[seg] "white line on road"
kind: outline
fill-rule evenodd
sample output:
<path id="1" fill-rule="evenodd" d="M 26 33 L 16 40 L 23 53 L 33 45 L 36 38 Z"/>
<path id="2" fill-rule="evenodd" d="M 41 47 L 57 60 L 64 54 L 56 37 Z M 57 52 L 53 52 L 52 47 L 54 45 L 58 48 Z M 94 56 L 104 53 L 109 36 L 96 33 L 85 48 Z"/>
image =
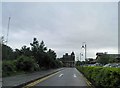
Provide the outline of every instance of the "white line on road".
<path id="1" fill-rule="evenodd" d="M 77 77 L 75 73 L 74 75 L 75 79 Z"/>
<path id="2" fill-rule="evenodd" d="M 63 75 L 64 74 L 60 74 L 59 77 L 62 77 Z"/>

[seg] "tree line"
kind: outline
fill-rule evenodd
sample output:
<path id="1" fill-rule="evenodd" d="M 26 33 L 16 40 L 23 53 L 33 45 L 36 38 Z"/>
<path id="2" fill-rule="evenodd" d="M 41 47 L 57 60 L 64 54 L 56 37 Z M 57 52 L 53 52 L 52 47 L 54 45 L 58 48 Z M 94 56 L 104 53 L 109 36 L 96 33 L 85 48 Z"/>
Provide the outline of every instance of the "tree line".
<path id="1" fill-rule="evenodd" d="M 57 68 L 62 66 L 62 62 L 60 61 L 56 58 L 57 56 L 55 52 L 51 49 L 49 49 L 45 46 L 44 41 L 39 42 L 37 39 L 38 38 L 33 38 L 33 42 L 31 44 L 30 42 L 30 47 L 24 46 L 20 48 L 22 49 L 16 49 L 14 50 L 10 47 L 4 44 L 2 44 L 2 55 L 3 65 L 2 63 L 3 76 L 7 76 L 17 72 L 25 72 L 38 71 L 42 69 L 46 69 Z"/>

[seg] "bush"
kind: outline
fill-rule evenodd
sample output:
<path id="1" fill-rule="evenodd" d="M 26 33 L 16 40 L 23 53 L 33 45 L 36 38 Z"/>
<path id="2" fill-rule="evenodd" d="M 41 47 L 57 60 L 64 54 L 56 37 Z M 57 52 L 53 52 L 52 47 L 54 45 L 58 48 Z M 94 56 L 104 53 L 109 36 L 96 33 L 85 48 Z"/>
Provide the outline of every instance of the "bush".
<path id="1" fill-rule="evenodd" d="M 39 71 L 40 69 L 39 65 L 35 63 L 34 64 L 34 71 Z"/>
<path id="2" fill-rule="evenodd" d="M 56 64 L 56 68 L 62 67 L 63 65 L 63 63 L 58 60 L 54 61 L 56 62 L 55 66 Z"/>
<path id="3" fill-rule="evenodd" d="M 86 78 L 88 78 L 93 84 L 95 86 L 98 88 L 120 88 L 120 68 L 114 68 L 100 67 L 86 67 L 88 66 L 84 67 L 79 66 L 76 68 L 86 76 Z"/>
<path id="4" fill-rule="evenodd" d="M 32 58 L 34 57 L 22 56 L 24 55 L 21 56 L 17 59 L 16 66 L 19 71 L 21 70 L 22 71 L 27 71 L 25 72 L 37 70 L 39 69 L 39 66 L 36 64 L 34 59 Z"/>
<path id="5" fill-rule="evenodd" d="M 19 56 L 21 57 L 17 58 L 17 60 L 9 61 L 3 61 L 2 66 L 2 75 L 3 77 L 8 76 L 15 75 L 19 73 L 28 72 L 35 71 L 39 71 L 40 70 L 39 66 L 35 61 L 33 58 L 34 57 L 23 56 Z"/>
<path id="6" fill-rule="evenodd" d="M 16 72 L 15 61 L 3 61 L 2 66 L 2 76 L 9 76 L 14 73 Z"/>

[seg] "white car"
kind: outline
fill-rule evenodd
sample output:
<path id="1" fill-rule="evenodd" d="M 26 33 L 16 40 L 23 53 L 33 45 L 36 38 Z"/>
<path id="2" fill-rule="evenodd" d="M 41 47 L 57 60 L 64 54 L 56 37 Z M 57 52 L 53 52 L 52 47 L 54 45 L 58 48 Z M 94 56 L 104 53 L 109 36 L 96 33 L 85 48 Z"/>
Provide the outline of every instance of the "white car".
<path id="1" fill-rule="evenodd" d="M 110 63 L 103 66 L 104 67 L 116 67 L 116 68 L 120 67 L 120 63 Z"/>

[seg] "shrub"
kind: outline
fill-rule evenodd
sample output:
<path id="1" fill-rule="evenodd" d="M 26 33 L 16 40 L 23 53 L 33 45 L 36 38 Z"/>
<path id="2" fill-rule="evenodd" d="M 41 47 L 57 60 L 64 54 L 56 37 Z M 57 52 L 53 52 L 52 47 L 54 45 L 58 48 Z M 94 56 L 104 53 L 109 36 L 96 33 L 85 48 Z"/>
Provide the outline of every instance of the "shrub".
<path id="1" fill-rule="evenodd" d="M 16 66 L 18 70 L 25 71 L 27 72 L 30 71 L 38 70 L 39 67 L 38 66 L 35 62 L 36 61 L 32 58 L 34 57 L 22 56 L 24 55 L 21 56 L 17 59 Z"/>
<path id="2" fill-rule="evenodd" d="M 84 67 L 78 66 L 80 67 L 77 67 L 78 70 L 83 73 L 86 77 L 87 78 L 93 83 L 93 85 L 97 87 L 98 88 L 120 88 L 120 68 L 114 68 L 100 67 L 86 67 L 88 66 Z"/>
<path id="3" fill-rule="evenodd" d="M 15 61 L 3 61 L 2 66 L 2 76 L 9 76 L 14 73 L 16 72 Z"/>

